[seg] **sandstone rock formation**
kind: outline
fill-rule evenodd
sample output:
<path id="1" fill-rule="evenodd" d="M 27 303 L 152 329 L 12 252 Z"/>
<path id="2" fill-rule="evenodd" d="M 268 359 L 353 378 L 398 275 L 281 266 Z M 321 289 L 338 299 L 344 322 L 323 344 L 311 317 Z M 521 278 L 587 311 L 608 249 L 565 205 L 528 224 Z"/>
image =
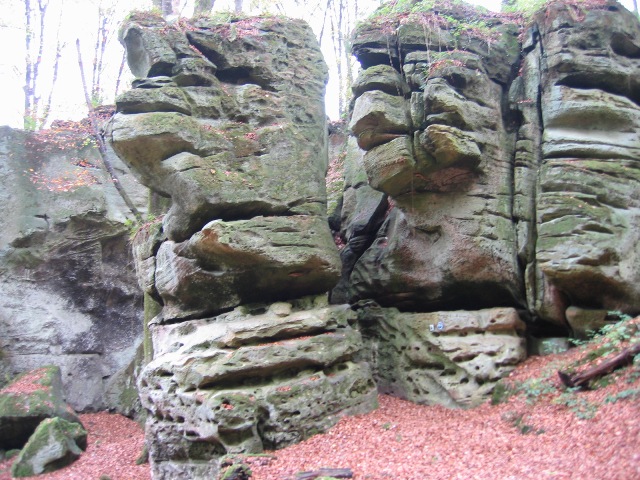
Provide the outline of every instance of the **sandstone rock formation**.
<path id="1" fill-rule="evenodd" d="M 516 17 L 485 13 L 461 3 L 404 2 L 407 11 L 379 15 L 357 28 L 351 43 L 363 70 L 356 83 L 345 152 L 343 198 L 333 199 L 331 225 L 344 247 L 339 254 L 327 222 L 324 179 L 327 169 L 326 131 L 322 96 L 326 70 L 311 31 L 300 22 L 273 18 L 232 19 L 224 24 L 205 19 L 172 23 L 147 15 L 133 15 L 120 31 L 132 70 L 139 78 L 119 101 L 109 135 L 115 150 L 146 186 L 172 203 L 165 216 L 139 230 L 133 246 L 139 283 L 145 294 L 148 364 L 138 380 L 141 398 L 150 415 L 146 423 L 154 478 L 213 476 L 217 470 L 215 459 L 225 454 L 284 446 L 333 424 L 338 416 L 374 408 L 376 388 L 427 405 L 437 403 L 453 407 L 475 405 L 526 355 L 524 329 L 549 337 L 571 331 L 578 336 L 613 310 L 640 314 L 638 127 L 640 119 L 637 72 L 640 65 L 640 24 L 616 3 L 604 1 L 585 12 L 570 4 L 552 4 L 523 28 Z"/>
<path id="2" fill-rule="evenodd" d="M 349 246 L 363 242 L 354 232 L 361 224 L 374 224 L 374 211 L 381 225 L 360 256 L 349 278 L 351 299 L 374 298 L 382 304 L 409 310 L 428 310 L 501 306 L 528 307 L 531 317 L 565 326 L 568 306 L 638 312 L 638 219 L 637 145 L 640 110 L 637 98 L 640 34 L 637 20 L 615 2 L 605 2 L 584 12 L 561 2 L 536 15 L 518 38 L 518 26 L 507 17 L 445 3 L 437 10 L 385 17 L 361 26 L 354 34 L 353 51 L 365 70 L 354 88 L 355 101 L 350 127 L 356 145 L 349 148 L 342 233 Z M 373 209 L 365 199 L 372 196 L 370 188 L 385 194 L 389 209 Z M 369 217 L 351 219 L 366 208 Z"/>
<path id="3" fill-rule="evenodd" d="M 525 325 L 513 308 L 497 308 L 474 311 L 445 311 L 425 313 L 403 313 L 394 308 L 387 309 L 374 306 L 365 306 L 358 311 L 367 353 L 367 358 L 372 367 L 379 391 L 419 403 L 438 403 L 452 408 L 474 406 L 484 401 L 491 392 L 496 382 L 508 374 L 516 364 L 524 360 L 527 354 L 522 341 Z"/>
<path id="4" fill-rule="evenodd" d="M 120 30 L 132 71 L 140 78 L 133 89 L 120 97 L 110 133 L 113 147 L 146 186 L 171 200 L 171 207 L 161 221 L 145 226 L 136 236 L 133 246 L 140 285 L 148 299 L 149 339 L 147 354 L 150 359 L 139 380 L 140 398 L 150 414 L 146 425 L 154 478 L 208 478 L 217 474 L 217 459 L 227 453 L 256 452 L 297 442 L 334 424 L 341 415 L 368 411 L 376 405 L 376 391 L 368 364 L 358 357 L 363 346 L 361 334 L 354 328 L 355 314 L 346 305 L 328 307 L 327 292 L 338 283 L 341 261 L 326 216 L 327 135 L 323 99 L 327 70 L 312 32 L 303 22 L 276 18 L 235 19 L 225 24 L 203 19 L 171 24 L 146 15 L 133 15 Z"/>
<path id="5" fill-rule="evenodd" d="M 142 335 L 142 297 L 137 287 L 130 248 L 126 206 L 101 166 L 97 149 L 86 143 L 88 137 L 69 131 L 33 133 L 1 127 L 0 135 L 0 373 L 9 376 L 46 365 L 57 365 L 61 368 L 65 394 L 69 403 L 77 410 L 110 408 L 120 409 L 126 368 L 133 360 Z M 121 182 L 142 211 L 146 207 L 147 190 L 134 180 L 125 167 L 111 151 Z M 129 397 L 125 412 L 129 414 L 136 395 Z"/>
<path id="6" fill-rule="evenodd" d="M 488 387 L 480 382 L 466 395 L 459 379 L 474 382 L 464 362 L 476 357 L 495 340 L 475 344 L 464 330 L 446 329 L 447 337 L 464 346 L 463 362 L 445 354 L 424 329 L 430 315 L 443 318 L 465 308 L 468 328 L 486 315 L 485 307 L 510 307 L 518 310 L 535 334 L 546 336 L 567 332 L 579 336 L 604 324 L 608 311 L 640 312 L 639 205 L 638 159 L 639 85 L 636 73 L 640 67 L 640 25 L 635 17 L 615 2 L 604 1 L 583 9 L 569 2 L 554 3 L 528 20 L 524 29 L 516 17 L 487 13 L 465 4 L 442 2 L 432 9 L 424 2 L 409 2 L 402 7 L 384 7 L 353 33 L 353 52 L 364 69 L 353 87 L 354 99 L 346 157 L 341 236 L 346 245 L 341 253 L 343 268 L 341 283 L 332 293 L 332 300 L 363 303 L 359 314 L 379 387 L 418 402 L 467 403 Z M 522 345 L 510 351 L 509 359 L 493 350 L 503 368 L 523 357 Z M 503 348 L 513 348 L 518 321 L 511 321 Z M 480 379 L 490 383 L 504 373 L 491 367 L 492 373 Z M 409 354 L 412 344 L 437 354 Z M 370 299 L 389 309 L 371 308 Z"/>

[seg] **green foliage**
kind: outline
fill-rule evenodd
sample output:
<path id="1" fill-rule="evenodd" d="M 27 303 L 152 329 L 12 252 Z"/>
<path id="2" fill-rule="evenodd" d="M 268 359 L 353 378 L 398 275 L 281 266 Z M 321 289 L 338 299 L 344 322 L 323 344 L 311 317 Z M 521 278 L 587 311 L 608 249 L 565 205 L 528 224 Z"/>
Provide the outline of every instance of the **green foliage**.
<path id="1" fill-rule="evenodd" d="M 640 396 L 640 388 L 635 389 L 629 389 L 621 391 L 616 394 L 610 395 L 605 398 L 605 403 L 615 403 L 620 400 L 635 399 Z"/>
<path id="2" fill-rule="evenodd" d="M 571 343 L 577 346 L 583 346 L 595 341 L 601 342 L 600 346 L 587 354 L 586 360 L 591 361 L 595 359 L 612 353 L 623 342 L 630 341 L 634 343 L 640 340 L 640 333 L 635 325 L 628 322 L 632 317 L 619 311 L 609 311 L 606 318 L 610 320 L 618 320 L 613 323 L 606 325 L 597 331 L 588 331 L 589 340 L 575 339 L 568 339 Z"/>
<path id="3" fill-rule="evenodd" d="M 529 379 L 519 385 L 517 392 L 524 395 L 528 403 L 535 403 L 542 396 L 556 393 L 557 391 L 556 387 L 544 379 L 538 378 Z"/>
<path id="4" fill-rule="evenodd" d="M 506 13 L 522 13 L 525 17 L 529 18 L 533 16 L 537 11 L 545 7 L 549 0 L 513 0 L 504 4 L 503 11 Z"/>
<path id="5" fill-rule="evenodd" d="M 37 119 L 32 116 L 25 116 L 23 120 L 23 128 L 24 130 L 33 131 L 37 130 L 38 124 L 38 123 Z"/>
<path id="6" fill-rule="evenodd" d="M 527 423 L 527 416 L 523 413 L 512 411 L 506 413 L 502 418 L 510 423 L 524 435 L 530 433 L 534 433 L 538 435 L 543 433 L 546 431 L 543 429 L 538 429 L 531 424 Z"/>
<path id="7" fill-rule="evenodd" d="M 239 464 L 234 464 L 226 468 L 222 473 L 219 480 L 232 480 L 247 479 L 252 476 L 252 472 L 247 464 L 241 463 Z"/>
<path id="8" fill-rule="evenodd" d="M 557 393 L 557 388 L 551 383 L 549 379 L 543 378 L 535 378 L 520 382 L 516 382 L 512 384 L 502 381 L 497 382 L 493 390 L 491 400 L 491 405 L 496 405 L 507 402 L 512 396 L 519 395 L 523 395 L 526 399 L 527 403 L 532 404 L 539 400 L 541 396 L 553 394 Z"/>
<path id="9" fill-rule="evenodd" d="M 515 389 L 500 379 L 495 385 L 492 392 L 491 401 L 491 405 L 497 405 L 502 403 L 506 403 L 510 397 L 516 393 Z"/>
<path id="10" fill-rule="evenodd" d="M 597 405 L 590 403 L 584 398 L 577 395 L 581 388 L 577 387 L 567 389 L 557 397 L 553 399 L 553 404 L 563 405 L 570 409 L 579 419 L 592 419 L 597 412 Z"/>
<path id="11" fill-rule="evenodd" d="M 146 215 L 146 219 L 139 220 L 128 218 L 124 221 L 124 225 L 129 231 L 131 241 L 135 238 L 139 232 L 162 220 L 163 216 L 158 217 L 155 215 L 150 213 Z"/>

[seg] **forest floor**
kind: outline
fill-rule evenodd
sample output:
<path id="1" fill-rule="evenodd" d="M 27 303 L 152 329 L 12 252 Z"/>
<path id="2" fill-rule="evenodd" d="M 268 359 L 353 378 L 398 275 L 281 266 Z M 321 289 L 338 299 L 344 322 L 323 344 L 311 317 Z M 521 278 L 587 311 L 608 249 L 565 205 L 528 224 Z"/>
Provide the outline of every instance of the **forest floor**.
<path id="1" fill-rule="evenodd" d="M 558 370 L 582 371 L 594 367 L 640 339 L 640 317 L 567 352 L 542 357 L 532 356 L 516 368 L 497 391 L 492 400 L 472 409 L 449 409 L 437 406 L 422 406 L 384 395 L 379 396 L 379 409 L 368 414 L 343 418 L 329 431 L 267 456 L 248 457 L 242 460 L 253 470 L 252 480 L 295 480 L 299 472 L 311 472 L 326 468 L 351 470 L 355 480 L 454 480 L 528 480 L 579 480 L 640 480 L 640 366 L 637 361 L 596 380 L 589 390 L 568 389 L 562 385 L 557 374 Z M 54 473 L 38 476 L 42 480 L 80 479 L 85 480 L 146 480 L 150 478 L 149 465 L 135 465 L 144 442 L 142 429 L 134 422 L 118 415 L 99 413 L 80 416 L 89 433 L 89 444 L 86 453 L 72 465 Z M 0 480 L 8 480 L 10 461 L 0 462 Z"/>

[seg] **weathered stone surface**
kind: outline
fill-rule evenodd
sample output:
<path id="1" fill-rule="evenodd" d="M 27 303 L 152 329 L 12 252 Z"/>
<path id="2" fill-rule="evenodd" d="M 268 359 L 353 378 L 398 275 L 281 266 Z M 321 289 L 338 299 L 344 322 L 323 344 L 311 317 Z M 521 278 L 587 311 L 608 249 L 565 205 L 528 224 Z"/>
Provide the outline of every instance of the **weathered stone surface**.
<path id="1" fill-rule="evenodd" d="M 543 356 L 561 353 L 570 349 L 569 339 L 566 337 L 552 337 L 540 338 L 530 337 L 528 343 L 529 353 L 533 355 L 539 355 Z"/>
<path id="2" fill-rule="evenodd" d="M 124 27 L 126 48 L 133 48 L 134 73 L 171 77 L 158 82 L 147 80 L 135 83 L 146 92 L 122 95 L 110 134 L 115 150 L 136 170 L 141 182 L 171 200 L 171 208 L 161 221 L 146 225 L 133 240 L 139 283 L 144 290 L 150 340 L 144 350 L 153 357 L 139 378 L 141 399 L 149 414 L 147 425 L 153 478 L 212 478 L 217 475 L 217 459 L 227 453 L 253 452 L 297 442 L 336 423 L 338 416 L 368 411 L 376 406 L 376 393 L 369 366 L 357 358 L 363 344 L 359 333 L 349 325 L 355 320 L 348 306 L 327 307 L 326 293 L 340 280 L 340 260 L 326 217 L 327 136 L 323 103 L 326 68 L 311 30 L 300 22 L 275 18 L 249 18 L 218 24 L 206 19 L 194 20 L 184 34 L 163 23 L 141 25 L 137 19 Z M 184 42 L 195 48 L 180 60 Z M 216 66 L 198 67 L 197 58 Z M 139 45 L 150 45 L 149 52 L 136 51 Z M 304 297 L 324 293 L 323 301 Z"/>
<path id="3" fill-rule="evenodd" d="M 42 421 L 19 454 L 12 465 L 11 470 L 12 477 L 29 477 L 57 470 L 75 461 L 87 447 L 87 433 L 80 424 L 70 422 L 58 417 L 46 419 Z"/>
<path id="4" fill-rule="evenodd" d="M 322 98 L 327 71 L 312 33 L 302 22 L 277 20 L 273 18 L 252 18 L 219 25 L 199 19 L 186 34 L 158 19 L 145 23 L 135 16 L 123 28 L 125 45 L 133 51 L 134 73 L 141 76 L 171 75 L 163 65 L 171 65 L 173 85 L 145 90 L 144 94 L 125 93 L 117 102 L 121 112 L 114 119 L 110 135 L 116 152 L 135 169 L 142 183 L 173 200 L 172 207 L 163 222 L 165 234 L 173 241 L 184 241 L 212 219 L 235 220 L 260 215 L 324 215 L 326 198 L 324 181 L 327 165 L 325 118 Z M 207 83 L 190 83 L 183 79 L 186 66 L 173 59 L 169 49 L 178 58 L 188 59 L 191 66 L 199 61 L 216 65 L 200 69 L 215 77 Z M 131 44 L 126 35 L 140 36 L 145 41 Z M 182 86 L 180 94 L 174 93 L 177 84 Z M 185 97 L 189 109 L 182 104 Z"/>
<path id="5" fill-rule="evenodd" d="M 394 67 L 388 65 L 377 65 L 362 71 L 352 85 L 352 91 L 355 99 L 359 97 L 364 93 L 368 91 L 381 91 L 390 95 L 403 96 L 411 91 L 402 76 Z"/>
<path id="6" fill-rule="evenodd" d="M 420 11 L 412 1 L 398 18 L 385 14 L 362 25 L 354 32 L 353 51 L 366 72 L 381 71 L 379 83 L 371 73 L 364 74 L 350 125 L 362 151 L 360 155 L 368 186 L 388 194 L 391 208 L 375 237 L 354 255 L 350 250 L 343 257 L 343 278 L 337 298 L 368 299 L 407 310 L 428 310 L 503 306 L 526 307 L 530 316 L 570 329 L 566 314 L 568 308 L 638 311 L 638 199 L 639 115 L 636 71 L 639 65 L 640 27 L 636 19 L 613 2 L 579 14 L 558 2 L 539 12 L 523 36 L 524 61 L 520 65 L 515 26 L 510 18 L 484 14 L 467 5 L 444 3 L 434 11 Z M 390 89 L 392 70 L 402 71 L 412 92 L 394 96 Z M 345 190 L 342 236 L 350 230 L 355 188 Z M 408 129 L 398 127 L 405 112 L 409 112 Z M 413 142 L 408 146 L 394 135 L 408 134 Z M 467 27 L 480 19 L 489 28 L 475 29 Z M 360 138 L 366 131 L 379 135 Z M 358 218 L 358 224 L 375 223 Z"/>
<path id="7" fill-rule="evenodd" d="M 477 405 L 486 399 L 496 382 L 508 374 L 518 363 L 526 358 L 526 345 L 521 335 L 526 327 L 513 308 L 498 308 L 476 311 L 454 311 L 423 313 L 402 313 L 395 309 L 383 309 L 373 306 L 366 306 L 358 312 L 368 359 L 371 364 L 379 390 L 418 403 L 431 405 L 438 404 L 453 407 L 465 407 Z"/>
<path id="8" fill-rule="evenodd" d="M 245 303 L 292 298 L 307 294 L 325 292 L 336 285 L 339 275 L 339 257 L 325 219 L 311 216 L 288 216 L 284 217 L 255 217 L 249 220 L 230 222 L 218 220 L 209 223 L 187 241 L 179 244 L 169 241 L 163 243 L 156 254 L 155 285 L 164 303 L 163 318 L 167 320 L 188 316 L 210 314 Z"/>
<path id="9" fill-rule="evenodd" d="M 534 77 L 542 86 L 541 93 L 532 90 L 528 97 L 534 105 L 539 103 L 542 122 L 542 136 L 536 136 L 536 129 L 526 136 L 541 148 L 537 199 L 537 233 L 535 267 L 531 266 L 529 279 L 534 313 L 547 320 L 566 326 L 568 308 L 638 311 L 640 260 L 638 252 L 640 216 L 640 185 L 638 173 L 640 109 L 638 105 L 638 77 L 630 72 L 640 69 L 640 57 L 631 53 L 640 43 L 640 26 L 633 15 L 612 2 L 602 8 L 590 10 L 577 18 L 570 8 L 558 3 L 536 17 L 539 33 L 525 59 L 527 67 L 525 78 Z M 542 58 L 547 63 L 543 74 L 537 73 Z"/>
<path id="10" fill-rule="evenodd" d="M 402 97 L 395 96 L 377 90 L 366 92 L 356 99 L 349 126 L 352 133 L 356 138 L 360 147 L 365 150 L 369 150 L 376 146 L 383 144 L 396 137 L 409 132 L 411 119 L 406 103 Z"/>
<path id="11" fill-rule="evenodd" d="M 362 347 L 361 335 L 350 326 L 356 315 L 346 306 L 331 307 L 320 297 L 288 302 L 240 307 L 227 314 L 170 325 L 152 326 L 155 358 L 144 370 L 139 383 L 142 401 L 151 414 L 146 430 L 155 440 L 150 451 L 154 476 L 166 479 L 169 471 L 191 472 L 205 467 L 198 462 L 228 453 L 259 452 L 264 448 L 278 448 L 303 439 L 334 424 L 340 416 L 367 411 L 376 404 L 376 392 L 368 365 L 356 360 Z"/>
<path id="12" fill-rule="evenodd" d="M 359 146 L 367 151 L 363 163 L 369 186 L 389 195 L 391 208 L 374 241 L 368 243 L 353 266 L 349 279 L 352 300 L 372 298 L 384 305 L 419 311 L 464 308 L 476 309 L 500 305 L 524 305 L 523 284 L 517 258 L 517 228 L 511 220 L 512 204 L 511 134 L 502 114 L 502 90 L 494 81 L 508 82 L 517 62 L 517 42 L 511 27 L 494 18 L 490 21 L 497 30 L 485 36 L 466 31 L 461 38 L 455 38 L 448 29 L 471 20 L 469 15 L 483 15 L 466 6 L 443 5 L 437 12 L 413 12 L 397 23 L 383 19 L 384 25 L 363 25 L 354 33 L 353 52 L 364 67 L 370 69 L 375 65 L 389 65 L 390 60 L 372 54 L 376 42 L 392 51 L 400 51 L 397 68 L 403 71 L 411 89 L 411 95 L 393 96 L 380 90 L 368 90 L 356 100 L 350 126 L 355 137 L 370 130 L 387 136 L 367 145 L 358 137 Z M 489 43 L 504 55 L 500 66 L 489 53 Z M 410 135 L 392 140 L 388 135 L 399 133 Z M 378 39 L 373 33 L 378 28 Z"/>
<path id="13" fill-rule="evenodd" d="M 125 369 L 132 359 L 141 337 L 142 298 L 138 290 L 129 247 L 128 210 L 103 168 L 96 148 L 88 145 L 86 137 L 63 131 L 58 136 L 13 130 L 3 126 L 0 130 L 0 348 L 3 353 L 0 364 L 8 376 L 53 364 L 60 366 L 67 400 L 76 410 L 114 408 L 119 406 L 105 403 L 105 393 L 113 376 Z M 147 192 L 129 173 L 126 166 L 110 151 L 110 160 L 120 175 L 120 182 L 143 214 L 146 210 Z"/>
<path id="14" fill-rule="evenodd" d="M 373 148 L 365 153 L 363 162 L 370 186 L 374 189 L 392 196 L 400 195 L 411 191 L 413 186 L 413 178 L 415 162 L 413 155 L 412 142 L 408 136 L 404 135 Z"/>
<path id="15" fill-rule="evenodd" d="M 22 448 L 41 422 L 47 418 L 59 417 L 69 422 L 80 424 L 80 420 L 64 400 L 60 368 L 52 366 L 48 366 L 22 374 L 0 391 L 0 449 L 5 450 L 17 448 Z"/>
<path id="16" fill-rule="evenodd" d="M 573 336 L 580 339 L 587 339 L 601 328 L 607 325 L 606 316 L 607 318 L 607 310 L 589 309 L 585 309 L 572 306 L 568 308 L 565 314 L 568 323 L 571 328 Z"/>

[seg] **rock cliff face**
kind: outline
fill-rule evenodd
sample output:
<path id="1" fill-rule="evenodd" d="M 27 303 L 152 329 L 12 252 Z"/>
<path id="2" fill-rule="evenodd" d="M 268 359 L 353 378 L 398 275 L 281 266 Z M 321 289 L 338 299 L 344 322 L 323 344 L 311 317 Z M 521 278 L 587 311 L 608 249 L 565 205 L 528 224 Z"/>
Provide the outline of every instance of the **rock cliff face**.
<path id="1" fill-rule="evenodd" d="M 465 363 L 480 361 L 491 343 L 504 342 L 489 355 L 502 367 L 519 361 L 525 353 L 513 343 L 518 321 L 496 321 L 511 333 L 506 337 L 476 342 L 459 329 L 458 313 L 450 312 L 426 321 L 421 314 L 396 312 L 423 312 L 467 310 L 466 328 L 483 323 L 487 306 L 516 308 L 537 334 L 565 331 L 580 336 L 589 328 L 598 328 L 612 309 L 637 314 L 640 310 L 639 281 L 640 199 L 638 134 L 639 108 L 640 26 L 636 18 L 615 2 L 602 2 L 585 9 L 570 2 L 552 4 L 521 27 L 513 16 L 484 13 L 466 5 L 440 2 L 437 8 L 426 8 L 426 2 L 409 2 L 405 11 L 384 9 L 354 32 L 353 51 L 364 69 L 353 88 L 354 100 L 346 158 L 341 234 L 346 246 L 342 251 L 343 270 L 341 282 L 332 294 L 332 300 L 356 302 L 373 298 L 388 311 L 365 308 L 359 312 L 368 344 L 378 386 L 415 401 L 467 404 L 475 401 L 464 390 L 470 387 L 477 395 L 502 374 L 497 369 L 477 379 Z M 458 334 L 465 345 L 442 349 L 423 328 L 440 324 L 447 341 Z"/>
<path id="2" fill-rule="evenodd" d="M 133 244 L 139 282 L 147 300 L 149 363 L 138 380 L 143 405 L 151 412 L 147 425 L 154 478 L 203 477 L 216 473 L 215 459 L 225 454 L 283 446 L 333 424 L 338 416 L 374 408 L 376 388 L 421 403 L 468 407 L 483 400 L 499 379 L 525 358 L 524 328 L 542 335 L 560 331 L 583 335 L 588 326 L 602 323 L 611 309 L 640 314 L 639 106 L 640 28 L 637 20 L 616 3 L 602 2 L 585 11 L 570 4 L 552 4 L 523 27 L 516 17 L 484 13 L 463 4 L 406 2 L 407 11 L 384 9 L 354 32 L 353 52 L 364 68 L 356 82 L 345 155 L 343 199 L 332 199 L 332 227 L 344 246 L 339 252 L 328 226 L 324 180 L 327 169 L 326 127 L 322 99 L 326 70 L 311 30 L 299 22 L 272 18 L 234 19 L 221 24 L 205 19 L 172 23 L 140 14 L 126 21 L 120 34 L 137 79 L 134 89 L 120 97 L 110 134 L 114 149 L 146 185 L 172 202 L 166 216 L 140 230 Z"/>
<path id="3" fill-rule="evenodd" d="M 56 136 L 49 136 L 2 127 L 0 132 L 0 371 L 3 377 L 49 365 L 61 367 L 64 390 L 68 402 L 77 410 L 123 407 L 127 415 L 137 396 L 129 384 L 128 407 L 124 407 L 122 396 L 125 385 L 133 379 L 125 372 L 142 340 L 142 297 L 137 286 L 129 244 L 129 232 L 125 224 L 127 209 L 105 172 L 99 168 L 98 150 L 84 143 L 87 137 L 62 133 Z M 141 208 L 146 205 L 147 189 L 138 184 L 114 155 L 122 183 Z"/>
<path id="4" fill-rule="evenodd" d="M 141 78 L 134 89 L 119 98 L 110 136 L 115 150 L 136 172 L 141 182 L 172 201 L 162 221 L 146 227 L 135 237 L 134 248 L 140 285 L 158 313 L 149 324 L 153 355 L 139 380 L 141 400 L 151 414 L 146 422 L 154 478 L 212 478 L 218 470 L 214 460 L 227 453 L 255 452 L 296 442 L 335 423 L 341 415 L 368 411 L 376 406 L 376 391 L 369 365 L 361 359 L 362 335 L 353 327 L 357 315 L 346 306 L 328 306 L 327 293 L 340 279 L 340 259 L 327 222 L 326 205 L 327 136 L 323 97 L 327 71 L 312 31 L 302 22 L 270 18 L 245 19 L 221 24 L 205 19 L 168 25 L 160 19 L 134 15 L 120 31 L 132 70 Z"/>

